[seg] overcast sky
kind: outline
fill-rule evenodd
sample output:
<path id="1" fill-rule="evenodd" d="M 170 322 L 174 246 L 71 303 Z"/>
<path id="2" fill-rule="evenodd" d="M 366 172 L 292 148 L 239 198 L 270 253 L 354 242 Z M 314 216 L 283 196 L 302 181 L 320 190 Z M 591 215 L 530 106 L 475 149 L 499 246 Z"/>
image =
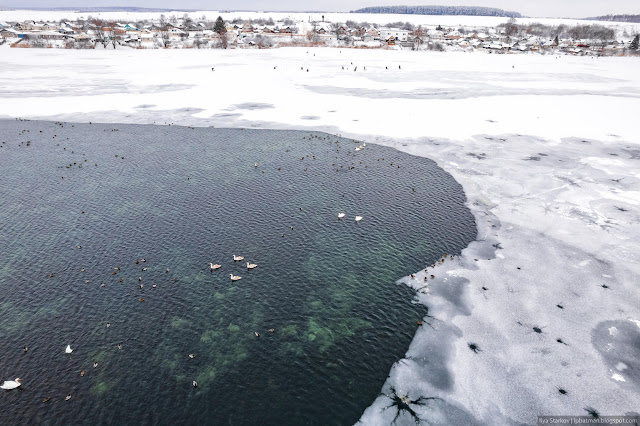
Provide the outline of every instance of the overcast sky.
<path id="1" fill-rule="evenodd" d="M 573 17 L 578 18 L 608 14 L 640 14 L 640 0 L 464 0 L 309 0 L 303 1 L 291 0 L 180 0 L 68 0 L 0 0 L 0 7 L 19 8 L 87 7 L 114 6 L 144 7 L 151 8 L 214 10 L 306 11 L 312 10 L 341 12 L 368 6 L 407 5 L 469 5 L 493 7 L 519 12 L 523 15 L 537 17 Z"/>

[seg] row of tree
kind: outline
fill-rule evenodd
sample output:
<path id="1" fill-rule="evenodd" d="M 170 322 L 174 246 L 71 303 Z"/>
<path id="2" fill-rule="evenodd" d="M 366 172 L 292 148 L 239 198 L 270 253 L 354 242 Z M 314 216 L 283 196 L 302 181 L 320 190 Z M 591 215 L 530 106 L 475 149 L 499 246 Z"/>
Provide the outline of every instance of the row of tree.
<path id="1" fill-rule="evenodd" d="M 496 8 L 473 6 L 430 6 L 385 6 L 367 7 L 350 12 L 353 13 L 374 13 L 397 14 L 437 15 L 457 15 L 480 16 L 515 17 L 516 18 L 522 17 L 521 13 L 510 11 L 506 11 Z"/>
<path id="2" fill-rule="evenodd" d="M 551 38 L 555 37 L 577 39 L 585 39 L 607 41 L 615 40 L 616 35 L 615 30 L 597 24 L 589 25 L 566 26 L 562 24 L 557 26 L 552 26 L 539 23 L 534 23 L 519 25 L 515 19 L 511 19 L 507 22 L 498 26 L 504 28 L 505 34 L 510 37 L 520 37 L 535 36 L 547 38 Z"/>
<path id="3" fill-rule="evenodd" d="M 586 20 L 609 21 L 621 22 L 640 23 L 640 15 L 635 15 L 624 14 L 620 15 L 608 15 L 595 17 L 585 18 Z"/>

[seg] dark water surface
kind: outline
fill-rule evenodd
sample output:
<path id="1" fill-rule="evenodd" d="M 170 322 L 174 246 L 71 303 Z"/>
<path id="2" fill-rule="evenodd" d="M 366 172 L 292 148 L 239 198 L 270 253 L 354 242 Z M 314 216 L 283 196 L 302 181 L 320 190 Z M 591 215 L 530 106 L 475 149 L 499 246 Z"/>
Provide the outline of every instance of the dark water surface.
<path id="1" fill-rule="evenodd" d="M 354 423 L 378 394 L 392 364 L 403 356 L 426 309 L 412 302 L 412 291 L 395 281 L 433 262 L 444 253 L 457 253 L 476 237 L 476 229 L 461 187 L 432 161 L 371 144 L 355 152 L 356 142 L 327 134 L 296 131 L 239 130 L 141 125 L 0 121 L 0 381 L 22 377 L 22 388 L 0 392 L 0 424 L 191 424 L 346 425 Z M 241 255 L 260 266 L 250 272 L 231 255 Z M 222 264 L 221 270 L 210 273 L 209 262 Z M 231 282 L 229 273 L 242 276 L 241 281 Z M 67 343 L 75 350 L 70 355 L 63 353 Z M 357 225 L 354 215 L 365 217 Z"/>

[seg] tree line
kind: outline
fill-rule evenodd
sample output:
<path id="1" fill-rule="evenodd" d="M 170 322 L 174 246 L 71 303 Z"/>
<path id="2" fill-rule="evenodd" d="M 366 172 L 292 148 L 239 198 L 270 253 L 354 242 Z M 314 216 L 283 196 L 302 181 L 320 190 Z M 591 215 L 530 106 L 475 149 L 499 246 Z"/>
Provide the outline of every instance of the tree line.
<path id="1" fill-rule="evenodd" d="M 427 5 L 425 6 L 383 6 L 367 7 L 351 11 L 351 13 L 375 13 L 398 14 L 436 15 L 455 15 L 484 16 L 510 17 L 519 18 L 523 16 L 520 13 L 512 11 L 507 11 L 496 8 L 473 6 L 447 6 Z"/>

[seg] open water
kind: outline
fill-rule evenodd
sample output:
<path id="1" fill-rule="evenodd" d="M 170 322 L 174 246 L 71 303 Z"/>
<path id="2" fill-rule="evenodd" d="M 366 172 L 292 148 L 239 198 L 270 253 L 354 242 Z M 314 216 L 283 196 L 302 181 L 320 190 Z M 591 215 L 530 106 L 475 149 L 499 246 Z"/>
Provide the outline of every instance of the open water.
<path id="1" fill-rule="evenodd" d="M 395 281 L 434 262 L 445 253 L 456 254 L 476 237 L 476 227 L 460 185 L 432 161 L 369 143 L 357 152 L 360 142 L 323 133 L 296 131 L 240 130 L 147 125 L 81 124 L 29 121 L 0 121 L 0 382 L 20 377 L 23 385 L 15 391 L 0 391 L 0 424 L 87 424 L 352 425 L 379 393 L 392 364 L 403 356 L 427 308 L 413 303 L 413 291 Z M 259 266 L 250 271 L 231 255 L 240 255 Z M 210 273 L 209 262 L 223 265 Z M 233 283 L 228 274 L 240 275 L 242 279 Z M 64 354 L 69 343 L 74 353 Z"/>

